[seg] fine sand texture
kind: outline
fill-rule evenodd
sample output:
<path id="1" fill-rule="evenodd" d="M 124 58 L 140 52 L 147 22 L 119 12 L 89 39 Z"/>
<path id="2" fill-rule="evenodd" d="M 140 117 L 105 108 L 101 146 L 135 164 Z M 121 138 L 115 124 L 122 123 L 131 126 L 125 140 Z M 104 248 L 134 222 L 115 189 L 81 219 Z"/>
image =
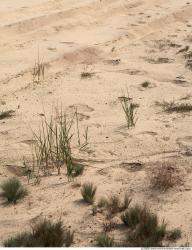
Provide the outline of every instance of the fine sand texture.
<path id="1" fill-rule="evenodd" d="M 83 203 L 81 193 L 81 185 L 88 181 L 93 182 L 97 187 L 95 203 L 103 196 L 117 195 L 121 197 L 126 193 L 131 197 L 133 204 L 147 205 L 161 220 L 165 220 L 169 229 L 180 228 L 183 236 L 177 241 L 170 243 L 171 246 L 192 245 L 192 70 L 192 0 L 25 0 L 0 0 L 0 112 L 14 110 L 11 117 L 0 120 L 0 184 L 9 177 L 16 176 L 29 191 L 29 195 L 15 205 L 4 205 L 4 199 L 0 196 L 0 246 L 9 237 L 29 229 L 32 222 L 41 217 L 53 220 L 61 219 L 66 226 L 74 230 L 75 234 L 73 246 L 79 247 L 96 246 L 95 237 L 103 228 L 104 216 L 101 212 L 93 216 L 93 206 Z M 41 173 L 40 183 L 34 183 L 33 179 L 28 183 L 27 178 L 22 173 L 24 159 L 31 167 L 32 157 L 32 149 L 35 142 L 33 132 L 38 133 L 42 119 L 54 116 L 58 107 L 71 115 L 77 110 L 80 141 L 83 143 L 87 134 L 87 144 L 78 146 L 77 125 L 75 121 L 72 130 L 74 135 L 71 141 L 72 154 L 76 162 L 84 166 L 84 173 L 80 176 L 68 181 L 64 165 L 59 176 L 54 171 L 46 176 Z M 151 180 L 153 171 L 168 163 L 176 172 L 174 185 L 165 191 L 152 187 Z M 136 107 L 136 127 L 127 128 L 125 116 L 120 102 L 127 93 Z M 40 75 L 39 81 L 32 75 L 39 59 L 43 63 L 44 77 Z M 116 238 L 126 237 L 117 214 L 118 227 L 109 233 Z"/>

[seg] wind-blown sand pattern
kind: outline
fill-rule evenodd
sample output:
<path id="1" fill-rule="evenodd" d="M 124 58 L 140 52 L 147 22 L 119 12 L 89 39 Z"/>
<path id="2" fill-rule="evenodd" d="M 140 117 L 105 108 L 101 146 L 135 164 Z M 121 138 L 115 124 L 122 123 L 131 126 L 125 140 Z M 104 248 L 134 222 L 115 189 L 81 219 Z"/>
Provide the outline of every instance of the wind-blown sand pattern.
<path id="1" fill-rule="evenodd" d="M 28 189 L 30 193 L 24 200 L 13 206 L 5 206 L 1 197 L 0 214 L 0 245 L 9 237 L 28 228 L 31 222 L 37 218 L 44 217 L 55 220 L 61 218 L 63 222 L 75 231 L 74 246 L 95 246 L 95 235 L 101 231 L 104 218 L 102 214 L 92 215 L 92 206 L 85 205 L 81 200 L 80 188 L 73 184 L 91 181 L 97 186 L 96 201 L 103 195 L 117 194 L 122 196 L 127 192 L 133 199 L 133 203 L 146 204 L 162 219 L 166 220 L 169 228 L 181 228 L 182 238 L 170 244 L 173 246 L 192 245 L 191 207 L 192 201 L 192 119 L 191 112 L 167 112 L 157 103 L 170 102 L 192 104 L 192 0 L 59 0 L 0 0 L 0 111 L 15 110 L 14 116 L 0 121 L 0 183 L 10 176 L 17 176 Z M 81 137 L 83 132 L 82 128 L 88 126 L 88 144 L 82 151 L 77 147 L 76 138 L 72 141 L 73 155 L 85 168 L 83 175 L 69 183 L 65 174 L 42 177 L 39 185 L 27 184 L 27 180 L 20 170 L 23 164 L 23 158 L 31 159 L 31 144 L 33 144 L 33 131 L 37 131 L 43 115 L 50 116 L 56 106 L 62 106 L 63 111 L 72 112 L 78 108 Z M 156 191 L 150 188 L 149 177 L 151 172 L 165 161 L 178 168 L 181 182 L 165 192 Z M 126 88 L 133 99 L 138 105 L 137 114 L 138 120 L 135 127 L 128 130 L 122 108 L 118 98 Z M 32 70 L 39 55 L 45 64 L 45 78 L 38 83 L 32 81 Z M 86 70 L 92 74 L 90 78 L 81 78 L 81 73 Z M 141 84 L 149 81 L 148 87 Z"/>

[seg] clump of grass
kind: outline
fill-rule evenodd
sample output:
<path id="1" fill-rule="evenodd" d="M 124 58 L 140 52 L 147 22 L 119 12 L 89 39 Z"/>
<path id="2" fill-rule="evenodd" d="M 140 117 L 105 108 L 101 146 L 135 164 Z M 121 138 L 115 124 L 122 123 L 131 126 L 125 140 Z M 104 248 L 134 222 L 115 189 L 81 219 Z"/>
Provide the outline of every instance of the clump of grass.
<path id="1" fill-rule="evenodd" d="M 192 70 L 192 59 L 188 59 L 185 66 L 187 67 L 185 68 L 189 68 L 187 69 Z"/>
<path id="2" fill-rule="evenodd" d="M 103 208 L 107 206 L 108 202 L 107 198 L 103 197 L 102 196 L 98 202 L 97 206 L 100 208 Z"/>
<path id="3" fill-rule="evenodd" d="M 155 189 L 163 191 L 167 191 L 170 187 L 171 188 L 177 184 L 181 181 L 179 176 L 178 171 L 175 166 L 173 166 L 169 163 L 168 162 L 163 164 L 159 167 L 155 168 L 151 174 L 150 178 L 149 178 L 151 186 L 154 190 Z"/>
<path id="4" fill-rule="evenodd" d="M 82 175 L 84 170 L 84 166 L 79 164 L 75 164 L 74 162 L 73 167 L 73 172 L 72 176 L 75 177 Z"/>
<path id="5" fill-rule="evenodd" d="M 82 72 L 81 75 L 82 80 L 84 78 L 90 78 L 94 75 L 93 74 L 92 72 Z"/>
<path id="6" fill-rule="evenodd" d="M 6 119 L 12 117 L 14 115 L 15 111 L 13 110 L 9 110 L 7 111 L 1 111 L 0 114 L 0 120 Z"/>
<path id="7" fill-rule="evenodd" d="M 107 221 L 109 220 L 103 222 L 103 231 L 105 232 L 109 232 L 115 229 L 116 225 L 116 223 L 112 220 Z"/>
<path id="8" fill-rule="evenodd" d="M 44 220 L 35 224 L 32 228 L 31 232 L 25 232 L 9 239 L 4 242 L 4 246 L 7 247 L 64 247 L 62 246 L 68 247 L 73 243 L 74 233 L 66 229 L 61 221 L 54 223 L 48 220 Z"/>
<path id="9" fill-rule="evenodd" d="M 35 65 L 34 65 L 32 74 L 33 78 L 33 83 L 40 83 L 41 80 L 44 80 L 45 74 L 45 64 L 43 62 L 43 58 L 41 61 L 39 54 L 39 50 L 38 53 L 38 57 L 36 62 L 35 60 Z"/>
<path id="10" fill-rule="evenodd" d="M 88 66 L 85 66 L 83 72 L 81 72 L 81 79 L 85 79 L 92 78 L 94 74 L 92 71 L 93 70 L 88 69 Z"/>
<path id="11" fill-rule="evenodd" d="M 116 196 L 118 195 L 114 195 L 112 196 L 108 199 L 107 204 L 106 206 L 110 213 L 111 214 L 119 213 L 122 212 L 128 208 L 130 204 L 132 199 L 127 196 L 129 195 L 125 195 L 124 199 L 125 200 L 121 201 L 120 197 Z"/>
<path id="12" fill-rule="evenodd" d="M 137 206 L 131 208 L 131 211 L 126 212 L 122 218 L 124 223 L 125 221 L 127 226 L 128 225 L 132 230 L 128 232 L 128 240 L 132 246 L 137 247 L 155 247 L 160 246 L 162 245 L 162 241 L 166 235 L 166 224 L 164 221 L 160 224 L 158 217 L 145 207 L 141 207 Z"/>
<path id="13" fill-rule="evenodd" d="M 70 132 L 73 121 L 73 118 L 68 122 L 66 114 L 63 114 L 61 109 L 58 120 L 54 120 L 52 116 L 49 122 L 45 116 L 42 120 L 41 126 L 38 134 L 34 134 L 34 140 L 36 141 L 34 153 L 34 158 L 35 162 L 34 164 L 46 174 L 51 167 L 56 167 L 59 176 L 61 172 L 61 168 L 65 163 L 67 170 L 67 174 L 70 178 L 74 173 L 74 168 L 72 158 L 70 142 L 73 135 Z M 79 170 L 76 168 L 77 172 Z"/>
<path id="14" fill-rule="evenodd" d="M 123 202 L 118 195 L 113 195 L 107 198 L 102 197 L 98 203 L 98 205 L 97 206 L 101 208 L 102 207 L 107 209 L 109 213 L 109 214 L 114 215 L 112 214 L 120 213 L 124 211 L 128 208 L 130 204 L 132 199 L 126 194 L 124 197 Z"/>
<path id="15" fill-rule="evenodd" d="M 87 182 L 89 183 L 86 183 L 82 186 L 81 193 L 84 200 L 86 202 L 90 204 L 93 204 L 97 188 L 91 183 Z"/>
<path id="16" fill-rule="evenodd" d="M 119 100 L 121 104 L 123 111 L 124 112 L 127 124 L 127 128 L 130 129 L 131 127 L 135 127 L 137 121 L 136 114 L 136 110 L 138 107 L 139 106 L 134 103 L 133 103 L 131 98 L 130 98 L 128 94 L 126 95 L 128 96 L 123 95 L 125 96 L 119 97 Z"/>
<path id="17" fill-rule="evenodd" d="M 8 203 L 12 203 L 16 204 L 17 201 L 25 197 L 28 193 L 28 191 L 24 188 L 19 180 L 14 177 L 5 181 L 0 185 L 2 190 L 3 190 L 2 196 L 6 199 Z"/>
<path id="18" fill-rule="evenodd" d="M 175 113 L 173 112 L 182 113 L 191 112 L 192 110 L 192 104 L 188 103 L 176 103 L 173 101 L 169 102 L 165 102 L 161 103 L 156 102 L 158 103 L 156 104 L 162 106 L 163 110 L 168 113 Z"/>
<path id="19" fill-rule="evenodd" d="M 29 243 L 31 239 L 31 234 L 26 232 L 23 233 L 15 235 L 17 236 L 11 237 L 5 241 L 4 241 L 3 245 L 4 243 L 4 247 L 29 247 Z"/>
<path id="20" fill-rule="evenodd" d="M 182 234 L 181 230 L 178 228 L 171 230 L 167 232 L 167 238 L 166 236 L 167 240 L 171 241 L 175 241 L 181 238 Z"/>
<path id="21" fill-rule="evenodd" d="M 143 210 L 143 208 L 137 205 L 135 206 L 130 208 L 121 215 L 121 219 L 124 224 L 129 228 L 133 229 L 137 226 L 140 221 Z"/>
<path id="22" fill-rule="evenodd" d="M 65 166 L 67 171 L 68 178 L 76 177 L 82 174 L 85 167 L 75 162 L 72 156 L 71 146 L 71 142 L 74 135 L 71 131 L 73 126 L 76 113 L 75 113 L 70 117 L 60 109 L 60 110 L 56 109 L 56 117 L 52 116 L 49 120 L 44 116 L 42 119 L 38 133 L 34 133 L 34 139 L 35 143 L 33 155 L 34 162 L 33 165 L 37 168 L 37 172 L 42 171 L 45 175 L 49 175 L 51 170 L 57 169 L 58 175 L 62 174 L 61 173 L 61 168 Z M 77 129 L 78 138 L 80 138 L 79 132 L 79 128 Z"/>
<path id="23" fill-rule="evenodd" d="M 148 81 L 143 82 L 141 85 L 143 88 L 148 88 L 150 86 L 150 82 Z"/>
<path id="24" fill-rule="evenodd" d="M 109 236 L 107 235 L 109 234 L 103 233 L 102 233 L 98 235 L 96 239 L 97 243 L 98 246 L 101 247 L 114 247 L 115 245 L 114 239 Z"/>

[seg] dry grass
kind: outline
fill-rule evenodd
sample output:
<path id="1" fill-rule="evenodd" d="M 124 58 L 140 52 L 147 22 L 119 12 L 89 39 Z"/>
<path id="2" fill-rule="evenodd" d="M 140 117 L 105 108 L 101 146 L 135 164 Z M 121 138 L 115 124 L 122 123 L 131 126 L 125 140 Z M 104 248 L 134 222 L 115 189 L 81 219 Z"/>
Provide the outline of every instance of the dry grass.
<path id="1" fill-rule="evenodd" d="M 62 246 L 68 247 L 73 243 L 74 233 L 70 231 L 64 227 L 62 222 L 61 221 L 54 223 L 48 220 L 43 220 L 33 225 L 32 228 L 31 232 L 26 232 L 22 233 L 10 238 L 4 242 L 4 246 L 7 247 L 64 247 Z"/>
<path id="2" fill-rule="evenodd" d="M 156 101 L 156 105 L 161 106 L 165 112 L 170 113 L 174 113 L 174 112 L 178 113 L 182 113 L 191 112 L 192 110 L 192 104 L 188 103 L 177 103 L 173 101 L 169 102 L 165 102 L 165 101 L 161 103 L 157 102 Z"/>
<path id="3" fill-rule="evenodd" d="M 97 245 L 100 247 L 114 247 L 115 245 L 114 239 L 109 236 L 109 235 L 104 232 L 102 233 L 101 233 L 97 236 L 96 241 L 97 241 Z"/>
<path id="4" fill-rule="evenodd" d="M 81 79 L 88 79 L 93 77 L 94 73 L 93 71 L 92 73 L 92 69 L 89 69 L 88 65 L 86 65 L 81 73 Z"/>
<path id="5" fill-rule="evenodd" d="M 97 188 L 97 187 L 92 184 L 94 183 L 88 183 L 90 182 L 83 184 L 81 191 L 82 196 L 85 202 L 87 202 L 89 204 L 93 204 Z"/>
<path id="6" fill-rule="evenodd" d="M 15 111 L 13 110 L 9 110 L 7 111 L 1 111 L 0 114 L 0 120 L 6 119 L 12 117 L 14 115 Z"/>
<path id="7" fill-rule="evenodd" d="M 35 60 L 35 65 L 34 65 L 32 74 L 33 78 L 33 83 L 40 83 L 42 79 L 43 80 L 44 80 L 45 74 L 45 64 L 43 63 L 43 59 L 40 59 L 39 52 L 38 50 L 38 57 L 36 62 Z"/>
<path id="8" fill-rule="evenodd" d="M 136 123 L 138 119 L 136 116 L 136 110 L 138 107 L 138 105 L 134 103 L 133 104 L 132 98 L 129 97 L 128 91 L 127 90 L 127 95 L 123 94 L 122 96 L 118 98 L 121 104 L 123 111 L 124 112 L 127 124 L 127 128 L 129 129 L 133 127 L 135 127 Z"/>
<path id="9" fill-rule="evenodd" d="M 152 213 L 149 209 L 145 207 L 136 206 L 131 208 L 132 210 L 132 216 L 129 215 L 129 209 L 126 215 L 129 221 L 129 218 L 133 219 L 132 220 L 131 227 L 132 225 L 132 230 L 128 232 L 128 238 L 127 238 L 130 245 L 130 246 L 135 247 L 158 247 L 162 246 L 162 242 L 166 235 L 166 224 L 164 221 L 160 223 L 158 218 L 157 215 Z"/>
<path id="10" fill-rule="evenodd" d="M 168 163 L 163 163 L 162 165 L 155 167 L 149 177 L 151 188 L 154 189 L 158 190 L 165 191 L 173 187 L 181 182 L 181 176 L 180 178 L 179 172 L 175 165 L 170 164 L 172 163 L 166 162 Z"/>

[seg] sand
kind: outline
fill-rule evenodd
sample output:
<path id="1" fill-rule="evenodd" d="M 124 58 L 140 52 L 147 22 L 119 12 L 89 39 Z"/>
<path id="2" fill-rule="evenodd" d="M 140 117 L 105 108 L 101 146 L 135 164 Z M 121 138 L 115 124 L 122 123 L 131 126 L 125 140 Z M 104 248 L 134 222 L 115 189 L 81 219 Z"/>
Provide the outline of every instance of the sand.
<path id="1" fill-rule="evenodd" d="M 60 218 L 75 231 L 74 246 L 95 246 L 95 235 L 101 231 L 104 218 L 101 213 L 92 217 L 92 207 L 81 202 L 80 187 L 75 187 L 74 182 L 82 184 L 89 180 L 97 186 L 96 200 L 105 195 L 118 194 L 122 196 L 127 192 L 133 199 L 133 203 L 146 204 L 162 219 L 167 221 L 169 228 L 179 227 L 182 231 L 182 239 L 170 245 L 178 247 L 187 243 L 192 246 L 191 208 L 192 188 L 192 138 L 191 129 L 192 117 L 190 112 L 183 113 L 166 113 L 156 102 L 170 101 L 191 103 L 192 70 L 186 67 L 187 60 L 184 56 L 186 52 L 178 52 L 186 46 L 192 51 L 192 0 L 185 0 L 54 0 L 0 0 L 0 7 L 0 110 L 15 110 L 15 115 L 9 119 L 0 120 L 0 182 L 11 176 L 17 176 L 30 192 L 29 196 L 14 206 L 4 206 L 1 198 L 0 213 L 0 244 L 10 236 L 29 228 L 29 223 L 40 216 L 56 220 Z M 86 167 L 84 173 L 73 182 L 68 182 L 66 175 L 42 177 L 39 185 L 27 184 L 27 178 L 18 174 L 23 162 L 23 157 L 30 160 L 33 135 L 32 131 L 37 131 L 43 114 L 49 116 L 59 104 L 66 111 L 71 106 L 77 107 L 81 117 L 80 126 L 81 137 L 83 138 L 84 127 L 89 127 L 87 148 L 79 150 L 76 139 L 73 140 L 73 156 Z M 150 188 L 149 177 L 152 170 L 167 161 L 178 167 L 182 180 L 182 184 L 177 185 L 165 192 L 155 191 Z M 118 99 L 127 88 L 130 95 L 139 106 L 137 110 L 137 122 L 135 128 L 127 130 L 125 117 Z M 38 83 L 32 81 L 32 71 L 39 52 L 40 57 L 45 64 L 45 78 Z M 82 79 L 81 74 L 85 69 L 94 74 L 88 79 Z M 144 81 L 151 82 L 147 88 L 141 86 Z M 135 163 L 142 167 L 134 169 Z"/>

